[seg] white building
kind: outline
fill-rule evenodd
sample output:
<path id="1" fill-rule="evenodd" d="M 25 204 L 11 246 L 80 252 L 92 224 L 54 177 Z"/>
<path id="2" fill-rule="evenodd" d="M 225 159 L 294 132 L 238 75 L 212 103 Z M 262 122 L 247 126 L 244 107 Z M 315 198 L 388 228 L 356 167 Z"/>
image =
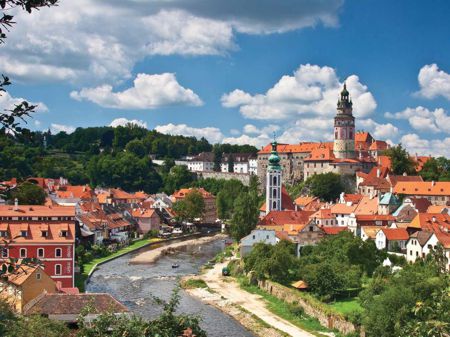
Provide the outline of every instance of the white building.
<path id="1" fill-rule="evenodd" d="M 430 253 L 430 251 L 434 249 L 437 245 L 439 241 L 436 236 L 433 232 L 423 231 L 419 231 L 412 234 L 407 242 L 406 246 L 407 254 L 406 258 L 408 262 L 415 262 L 416 259 L 423 258 Z"/>
<path id="2" fill-rule="evenodd" d="M 214 169 L 214 154 L 211 152 L 202 152 L 197 156 L 188 161 L 188 167 L 189 171 L 194 172 L 198 172 L 213 171 Z"/>
<path id="3" fill-rule="evenodd" d="M 240 242 L 240 249 L 241 257 L 248 255 L 251 251 L 254 245 L 258 243 L 263 243 L 273 245 L 277 243 L 276 235 L 274 230 L 255 229 L 248 235 L 242 238 Z"/>
<path id="4" fill-rule="evenodd" d="M 409 238 L 408 232 L 403 228 L 382 228 L 377 232 L 375 240 L 376 246 L 379 250 L 386 249 L 389 251 L 395 251 L 398 249 L 403 252 L 406 248 L 406 243 Z"/>
<path id="5" fill-rule="evenodd" d="M 221 172 L 228 172 L 246 174 L 250 174 L 253 169 L 253 174 L 256 174 L 257 170 L 257 161 L 256 156 L 250 153 L 236 153 L 232 154 L 223 154 L 221 164 Z"/>

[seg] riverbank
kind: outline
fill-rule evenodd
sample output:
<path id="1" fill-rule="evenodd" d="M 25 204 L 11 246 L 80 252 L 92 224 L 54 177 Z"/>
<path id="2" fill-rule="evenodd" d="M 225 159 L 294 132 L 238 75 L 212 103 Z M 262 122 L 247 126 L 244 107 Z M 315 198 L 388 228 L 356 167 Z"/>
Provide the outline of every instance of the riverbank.
<path id="1" fill-rule="evenodd" d="M 214 268 L 207 270 L 204 274 L 195 277 L 204 281 L 208 288 L 199 288 L 185 289 L 189 294 L 198 298 L 204 302 L 213 306 L 236 319 L 241 324 L 258 336 L 263 337 L 293 336 L 298 337 L 313 337 L 316 336 L 298 327 L 268 310 L 266 303 L 262 297 L 256 294 L 250 293 L 242 289 L 236 281 L 230 277 L 223 277 L 221 273 L 222 268 L 226 266 L 228 262 L 215 264 Z"/>
<path id="2" fill-rule="evenodd" d="M 141 253 L 130 259 L 129 264 L 150 264 L 156 262 L 160 257 L 171 254 L 183 249 L 188 246 L 199 246 L 213 241 L 227 238 L 228 236 L 224 234 L 217 234 L 212 236 L 193 239 L 175 243 L 161 247 L 159 247 L 153 250 Z"/>

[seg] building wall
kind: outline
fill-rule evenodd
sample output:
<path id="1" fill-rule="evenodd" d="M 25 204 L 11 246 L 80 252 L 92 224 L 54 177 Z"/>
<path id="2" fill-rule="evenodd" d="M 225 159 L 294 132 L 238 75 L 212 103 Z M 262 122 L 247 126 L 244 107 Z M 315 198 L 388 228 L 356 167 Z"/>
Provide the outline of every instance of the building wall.
<path id="1" fill-rule="evenodd" d="M 405 196 L 410 197 L 421 198 L 425 198 L 429 200 L 433 205 L 445 206 L 449 201 L 450 203 L 450 195 L 440 196 L 435 196 L 437 195 L 432 196 L 424 195 L 415 195 L 405 194 Z"/>
<path id="2" fill-rule="evenodd" d="M 302 152 L 300 153 L 279 153 L 280 160 L 280 165 L 282 166 L 283 178 L 286 183 L 290 183 L 301 181 L 303 180 L 303 159 L 309 156 L 310 152 Z M 266 154 L 258 154 L 257 159 L 257 173 L 260 182 L 264 182 L 266 176 L 267 170 L 268 160 L 270 153 Z"/>
<path id="3" fill-rule="evenodd" d="M 229 180 L 234 179 L 238 180 L 246 186 L 248 186 L 250 181 L 250 175 L 248 174 L 228 173 L 228 172 L 200 172 L 196 174 L 199 176 L 197 177 L 207 179 L 205 178 L 222 179 Z M 266 180 L 261 180 L 264 181 Z"/>
<path id="4" fill-rule="evenodd" d="M 137 218 L 138 226 L 138 231 L 143 234 L 147 233 L 151 230 L 159 230 L 159 227 L 161 222 L 159 216 L 155 213 L 150 217 L 141 218 Z"/>

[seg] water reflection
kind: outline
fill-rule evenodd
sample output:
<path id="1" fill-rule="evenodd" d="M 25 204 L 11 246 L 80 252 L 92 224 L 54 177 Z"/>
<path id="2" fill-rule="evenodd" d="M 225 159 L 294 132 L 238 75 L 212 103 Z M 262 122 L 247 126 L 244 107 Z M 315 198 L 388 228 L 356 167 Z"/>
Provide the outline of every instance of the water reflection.
<path id="1" fill-rule="evenodd" d="M 129 265 L 128 261 L 132 255 L 125 256 L 103 265 L 92 275 L 91 280 L 87 287 L 87 292 L 101 292 L 110 293 L 135 313 L 147 318 L 154 318 L 160 314 L 162 308 L 153 301 L 152 295 L 162 299 L 168 300 L 177 282 L 177 278 L 184 275 L 197 273 L 200 267 L 224 248 L 224 243 L 219 240 L 214 242 L 206 244 L 201 247 L 187 248 L 182 252 L 161 258 L 157 263 L 150 265 Z M 181 299 L 178 311 L 180 312 L 199 315 L 202 320 L 201 326 L 206 330 L 209 337 L 247 337 L 255 336 L 246 330 L 233 319 L 213 307 L 207 305 L 181 291 Z M 174 263 L 180 264 L 179 268 L 171 268 Z"/>

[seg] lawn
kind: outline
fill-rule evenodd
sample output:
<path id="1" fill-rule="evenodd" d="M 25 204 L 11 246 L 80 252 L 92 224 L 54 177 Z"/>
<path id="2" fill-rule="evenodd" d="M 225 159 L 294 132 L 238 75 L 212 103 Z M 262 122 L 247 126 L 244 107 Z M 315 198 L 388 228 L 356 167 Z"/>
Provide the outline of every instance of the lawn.
<path id="1" fill-rule="evenodd" d="M 142 239 L 135 241 L 130 245 L 119 250 L 105 257 L 98 258 L 94 259 L 88 263 L 84 264 L 84 270 L 83 274 L 76 274 L 75 281 L 75 286 L 79 288 L 80 292 L 85 292 L 84 284 L 87 279 L 89 274 L 94 267 L 98 264 L 109 260 L 121 255 L 140 248 L 150 243 L 161 241 L 161 238 L 152 238 L 150 239 Z"/>
<path id="2" fill-rule="evenodd" d="M 330 303 L 329 306 L 333 308 L 336 311 L 343 314 L 343 315 L 347 317 L 350 314 L 357 312 L 362 313 L 363 309 L 360 304 L 358 298 L 354 298 L 350 299 L 340 300 L 333 303 Z"/>

